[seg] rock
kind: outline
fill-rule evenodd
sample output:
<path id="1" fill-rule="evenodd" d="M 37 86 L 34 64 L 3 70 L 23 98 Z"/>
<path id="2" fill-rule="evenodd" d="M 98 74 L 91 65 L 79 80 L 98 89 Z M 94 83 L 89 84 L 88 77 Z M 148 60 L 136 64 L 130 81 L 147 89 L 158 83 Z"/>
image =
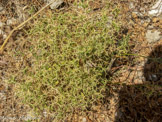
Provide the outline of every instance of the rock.
<path id="1" fill-rule="evenodd" d="M 153 32 L 151 30 L 147 30 L 146 34 L 146 38 L 149 43 L 154 43 L 160 40 L 161 38 L 160 34 L 162 33 L 156 30 Z"/>
<path id="2" fill-rule="evenodd" d="M 55 9 L 59 7 L 64 1 L 62 0 L 43 0 L 48 3 L 52 3 L 50 6 L 51 9 Z"/>
<path id="3" fill-rule="evenodd" d="M 148 13 L 150 14 L 148 15 L 155 16 L 159 16 L 162 12 L 162 4 L 161 0 L 158 0 L 156 3 L 151 9 Z"/>

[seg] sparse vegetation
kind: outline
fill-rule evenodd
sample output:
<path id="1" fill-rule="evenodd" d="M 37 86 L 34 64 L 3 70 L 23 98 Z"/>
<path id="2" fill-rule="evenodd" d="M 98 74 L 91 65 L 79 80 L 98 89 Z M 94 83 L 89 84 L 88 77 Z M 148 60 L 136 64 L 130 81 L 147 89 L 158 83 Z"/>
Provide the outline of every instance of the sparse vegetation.
<path id="1" fill-rule="evenodd" d="M 75 122 L 91 121 L 94 122 L 139 121 L 160 121 L 162 117 L 161 111 L 162 95 L 162 70 L 161 60 L 162 58 L 162 40 L 159 39 L 162 28 L 161 23 L 161 16 L 151 16 L 148 14 L 155 4 L 161 0 L 131 0 L 127 1 L 115 0 L 66 0 L 55 10 L 50 8 L 47 4 L 47 0 L 0 0 L 0 92 L 0 121 L 50 121 L 58 122 L 62 121 Z"/>
<path id="2" fill-rule="evenodd" d="M 30 24 L 32 28 L 26 32 L 27 36 L 23 52 L 16 50 L 14 55 L 18 55 L 23 58 L 26 57 L 27 60 L 25 66 L 24 64 L 16 75 L 15 73 L 9 81 L 16 84 L 16 90 L 17 94 L 22 100 L 36 111 L 40 112 L 45 110 L 54 114 L 57 119 L 64 118 L 68 115 L 72 114 L 74 111 L 78 110 L 82 112 L 86 110 L 96 103 L 102 101 L 107 90 L 107 83 L 109 80 L 108 72 L 108 68 L 110 64 L 112 58 L 120 57 L 122 53 L 125 54 L 129 51 L 128 48 L 128 41 L 129 39 L 127 35 L 125 37 L 119 38 L 118 37 L 120 30 L 120 26 L 118 22 L 113 21 L 111 26 L 108 26 L 108 14 L 109 16 L 108 6 L 105 5 L 105 7 L 92 15 L 87 2 L 81 2 L 73 5 L 73 10 L 69 9 L 63 12 L 62 11 L 51 13 L 50 12 L 45 14 L 38 19 L 34 20 L 33 25 L 31 22 Z M 118 13 L 118 10 L 115 8 L 113 12 L 116 17 Z M 80 7 L 81 9 L 78 8 L 78 4 Z"/>

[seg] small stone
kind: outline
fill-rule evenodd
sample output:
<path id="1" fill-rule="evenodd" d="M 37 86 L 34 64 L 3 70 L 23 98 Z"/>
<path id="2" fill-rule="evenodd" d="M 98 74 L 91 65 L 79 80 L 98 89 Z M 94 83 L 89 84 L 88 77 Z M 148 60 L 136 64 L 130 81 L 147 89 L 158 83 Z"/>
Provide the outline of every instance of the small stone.
<path id="1" fill-rule="evenodd" d="M 0 11 L 4 10 L 3 9 L 2 5 L 1 7 L 0 5 Z"/>
<path id="2" fill-rule="evenodd" d="M 131 9 L 133 9 L 135 7 L 133 2 L 130 2 L 129 7 Z"/>
<path id="3" fill-rule="evenodd" d="M 7 25 L 11 25 L 12 24 L 12 20 L 7 20 Z"/>
<path id="4" fill-rule="evenodd" d="M 149 80 L 153 81 L 157 81 L 158 79 L 157 75 L 153 74 L 152 73 L 149 77 Z"/>
<path id="5" fill-rule="evenodd" d="M 86 117 L 82 118 L 82 122 L 87 122 L 86 118 L 84 118 Z"/>
<path id="6" fill-rule="evenodd" d="M 154 23 L 158 22 L 160 20 L 157 18 L 153 18 L 152 21 Z"/>
<path id="7" fill-rule="evenodd" d="M 47 112 L 45 110 L 43 113 L 44 117 L 47 117 Z"/>
<path id="8" fill-rule="evenodd" d="M 12 25 L 16 24 L 16 19 L 12 18 L 12 19 L 7 20 L 6 24 L 8 25 Z"/>
<path id="9" fill-rule="evenodd" d="M 3 24 L 0 20 L 0 28 L 3 27 L 4 23 Z"/>
<path id="10" fill-rule="evenodd" d="M 57 1 L 56 1 L 52 4 L 50 6 L 51 9 L 55 9 L 59 7 L 63 2 L 63 0 L 59 0 Z"/>
<path id="11" fill-rule="evenodd" d="M 7 37 L 7 35 L 5 33 L 3 36 L 3 39 L 6 39 Z"/>
<path id="12" fill-rule="evenodd" d="M 0 35 L 3 35 L 4 33 L 0 28 Z"/>
<path id="13" fill-rule="evenodd" d="M 51 9 L 55 9 L 59 7 L 64 1 L 62 0 L 43 0 L 48 3 L 52 3 L 50 6 Z"/>
<path id="14" fill-rule="evenodd" d="M 151 30 L 147 30 L 146 34 L 146 38 L 149 43 L 153 43 L 159 41 L 161 37 L 160 34 L 162 33 L 156 30 L 153 32 Z"/>

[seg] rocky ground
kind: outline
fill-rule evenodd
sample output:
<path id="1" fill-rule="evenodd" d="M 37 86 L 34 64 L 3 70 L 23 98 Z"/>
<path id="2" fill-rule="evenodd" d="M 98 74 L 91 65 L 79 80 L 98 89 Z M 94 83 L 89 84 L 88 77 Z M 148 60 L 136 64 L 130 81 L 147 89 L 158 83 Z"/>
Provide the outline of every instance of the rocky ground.
<path id="1" fill-rule="evenodd" d="M 159 122 L 162 118 L 162 108 L 158 107 L 162 102 L 161 87 L 155 86 L 157 84 L 161 84 L 162 78 L 162 67 L 161 63 L 155 63 L 150 60 L 150 58 L 162 58 L 162 40 L 161 36 L 162 28 L 162 13 L 149 14 L 153 5 L 158 1 L 155 0 L 117 0 L 113 2 L 118 5 L 121 9 L 121 13 L 118 19 L 122 21 L 123 29 L 124 33 L 130 33 L 130 42 L 132 46 L 132 53 L 137 55 L 131 56 L 129 65 L 125 64 L 121 67 L 113 66 L 111 71 L 121 75 L 112 81 L 117 85 L 112 85 L 110 95 L 105 105 L 101 105 L 94 107 L 94 112 L 88 112 L 86 116 L 79 116 L 78 114 L 74 114 L 73 118 L 68 121 L 80 121 L 84 122 L 95 121 L 99 122 L 128 121 L 133 121 L 132 118 L 134 118 L 140 121 L 148 121 Z M 5 82 L 10 72 L 15 72 L 14 67 L 18 65 L 16 57 L 15 60 L 10 56 L 8 52 L 14 48 L 13 45 L 16 45 L 15 40 L 18 38 L 23 36 L 23 33 L 16 31 L 12 36 L 9 41 L 5 48 L 4 53 L 0 55 L 0 117 L 0 121 L 19 121 L 40 119 L 42 121 L 52 121 L 53 118 L 45 113 L 40 117 L 36 117 L 30 110 L 26 105 L 20 104 L 19 99 L 14 97 L 14 92 L 12 92 L 13 86 L 9 85 Z M 32 0 L 29 2 L 28 0 L 22 1 L 18 0 L 12 1 L 0 0 L 0 46 L 14 27 L 21 23 L 47 3 L 42 1 Z M 147 98 L 143 91 L 152 92 L 151 97 Z M 95 8 L 101 5 L 98 3 L 92 4 L 94 8 Z M 142 100 L 148 103 L 150 104 L 143 104 Z M 142 85 L 146 83 L 147 89 Z M 120 85 L 121 83 L 125 83 L 125 86 Z M 123 69 L 117 72 L 118 68 Z M 136 110 L 132 108 L 136 106 Z M 141 118 L 145 115 L 145 119 Z M 154 90 L 150 89 L 153 88 Z"/>

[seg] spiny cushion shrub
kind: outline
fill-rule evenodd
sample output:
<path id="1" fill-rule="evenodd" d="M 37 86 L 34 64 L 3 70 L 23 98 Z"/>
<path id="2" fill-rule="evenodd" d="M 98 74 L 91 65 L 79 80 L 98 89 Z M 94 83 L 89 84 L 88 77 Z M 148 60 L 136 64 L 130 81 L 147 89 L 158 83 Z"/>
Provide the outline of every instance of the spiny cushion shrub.
<path id="1" fill-rule="evenodd" d="M 77 110 L 82 111 L 86 110 L 92 106 L 95 102 L 101 101 L 106 93 L 106 89 L 108 80 L 107 73 L 108 75 L 108 69 L 111 59 L 123 53 L 127 52 L 127 38 L 122 38 L 117 40 L 116 36 L 120 29 L 118 25 L 114 22 L 112 22 L 112 27 L 108 26 L 108 11 L 102 9 L 98 14 L 90 15 L 87 11 L 82 13 L 78 11 L 69 10 L 65 12 L 53 13 L 49 13 L 40 18 L 35 20 L 33 25 L 31 29 L 27 32 L 28 36 L 26 39 L 26 45 L 31 45 L 23 51 L 21 57 L 25 56 L 28 60 L 26 65 L 22 68 L 18 74 L 12 81 L 16 84 L 17 88 L 17 92 L 18 96 L 22 98 L 25 103 L 29 105 L 37 111 L 41 111 L 45 110 L 54 114 L 56 118 L 60 118 L 65 117 L 70 114 Z"/>

